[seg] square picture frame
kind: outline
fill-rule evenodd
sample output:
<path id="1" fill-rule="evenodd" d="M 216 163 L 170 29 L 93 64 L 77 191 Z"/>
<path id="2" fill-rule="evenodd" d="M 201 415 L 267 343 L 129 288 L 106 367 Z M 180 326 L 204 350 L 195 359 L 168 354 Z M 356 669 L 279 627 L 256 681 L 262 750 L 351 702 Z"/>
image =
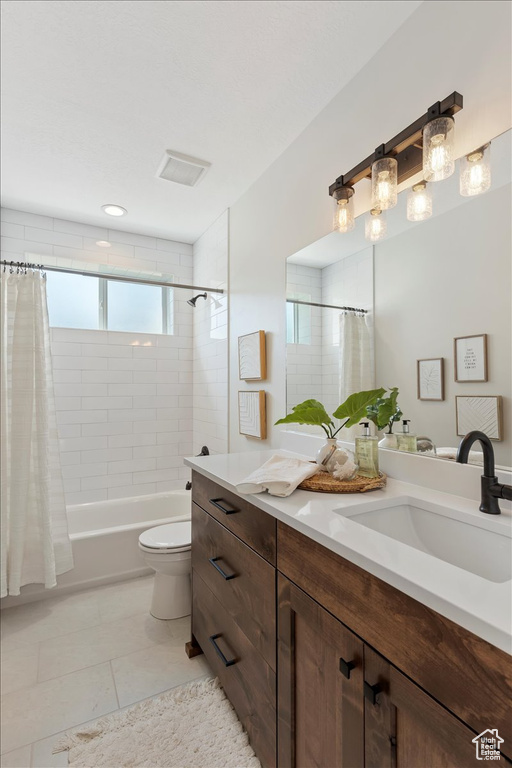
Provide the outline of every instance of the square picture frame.
<path id="1" fill-rule="evenodd" d="M 445 399 L 444 392 L 444 358 L 433 358 L 429 359 L 417 359 L 417 399 L 424 401 L 442 401 Z"/>
<path id="2" fill-rule="evenodd" d="M 459 337 L 454 338 L 454 378 L 455 382 L 463 383 L 472 382 L 488 382 L 488 367 L 487 334 L 480 334 L 471 336 Z"/>
<path id="3" fill-rule="evenodd" d="M 260 390 L 258 391 L 238 391 L 238 398 L 239 428 L 239 434 L 263 440 L 266 439 L 266 402 L 265 391 Z"/>
<path id="4" fill-rule="evenodd" d="M 243 335 L 238 337 L 239 380 L 251 381 L 262 380 L 266 379 L 267 374 L 266 365 L 266 349 L 265 332 L 262 330 Z"/>
<path id="5" fill-rule="evenodd" d="M 464 395 L 456 397 L 456 432 L 458 436 L 463 436 L 469 432 L 475 430 L 483 432 L 492 440 L 501 441 L 503 437 L 502 418 L 502 396 L 497 396 Z"/>

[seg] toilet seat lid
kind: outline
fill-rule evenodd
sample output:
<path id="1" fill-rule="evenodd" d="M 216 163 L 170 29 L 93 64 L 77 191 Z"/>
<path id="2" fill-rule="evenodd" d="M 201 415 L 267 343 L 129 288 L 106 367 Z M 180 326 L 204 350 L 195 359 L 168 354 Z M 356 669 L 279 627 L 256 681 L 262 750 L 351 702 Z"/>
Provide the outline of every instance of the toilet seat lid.
<path id="1" fill-rule="evenodd" d="M 181 549 L 191 546 L 191 521 L 183 521 L 154 527 L 143 532 L 139 537 L 140 544 L 150 549 L 167 550 Z"/>

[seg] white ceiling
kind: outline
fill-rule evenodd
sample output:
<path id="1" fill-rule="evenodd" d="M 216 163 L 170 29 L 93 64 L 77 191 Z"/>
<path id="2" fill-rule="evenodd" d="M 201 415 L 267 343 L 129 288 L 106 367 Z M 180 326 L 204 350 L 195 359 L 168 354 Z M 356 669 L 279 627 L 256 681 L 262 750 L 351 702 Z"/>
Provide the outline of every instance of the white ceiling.
<path id="1" fill-rule="evenodd" d="M 241 0 L 44 0 L 5 0 L 2 4 L 3 27 L 2 64 L 3 118 L 2 205 L 70 219 L 193 243 L 224 210 L 235 202 L 372 56 L 421 3 L 415 0 Z M 211 170 L 195 188 L 182 187 L 154 177 L 166 148 L 212 162 Z M 99 210 L 103 203 L 117 203 L 128 209 L 128 216 L 116 221 Z"/>

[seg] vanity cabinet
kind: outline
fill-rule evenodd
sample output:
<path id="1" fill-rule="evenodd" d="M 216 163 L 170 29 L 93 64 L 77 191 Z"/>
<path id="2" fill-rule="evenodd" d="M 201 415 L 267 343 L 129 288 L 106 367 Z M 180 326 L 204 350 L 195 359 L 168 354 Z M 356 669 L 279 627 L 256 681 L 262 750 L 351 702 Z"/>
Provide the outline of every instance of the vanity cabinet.
<path id="1" fill-rule="evenodd" d="M 192 640 L 189 650 L 203 651 L 233 705 L 264 768 L 467 768 L 479 765 L 473 738 L 487 729 L 497 729 L 504 740 L 500 764 L 507 764 L 512 751 L 512 667 L 509 655 L 326 548 L 196 472 L 193 478 L 192 545 Z"/>

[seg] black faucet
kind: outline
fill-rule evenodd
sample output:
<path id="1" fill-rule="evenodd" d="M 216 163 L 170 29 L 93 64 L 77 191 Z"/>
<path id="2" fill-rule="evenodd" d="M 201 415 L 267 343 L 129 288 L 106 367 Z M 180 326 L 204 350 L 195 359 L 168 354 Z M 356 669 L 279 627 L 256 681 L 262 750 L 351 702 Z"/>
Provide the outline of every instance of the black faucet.
<path id="1" fill-rule="evenodd" d="M 480 511 L 489 514 L 502 514 L 497 499 L 502 498 L 512 501 L 512 486 L 499 483 L 495 471 L 495 464 L 493 446 L 488 437 L 485 433 L 478 431 L 471 431 L 463 437 L 459 445 L 456 458 L 456 461 L 460 463 L 467 463 L 470 449 L 474 442 L 478 440 L 481 444 L 483 449 L 484 463 L 484 473 L 481 477 L 481 502 L 479 507 Z"/>

